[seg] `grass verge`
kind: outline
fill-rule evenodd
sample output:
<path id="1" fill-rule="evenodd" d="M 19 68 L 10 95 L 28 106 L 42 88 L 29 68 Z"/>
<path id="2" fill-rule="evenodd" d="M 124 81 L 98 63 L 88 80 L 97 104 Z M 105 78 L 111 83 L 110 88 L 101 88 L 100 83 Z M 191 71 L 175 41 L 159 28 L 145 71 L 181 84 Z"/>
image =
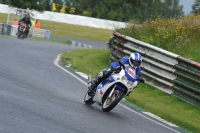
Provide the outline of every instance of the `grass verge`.
<path id="1" fill-rule="evenodd" d="M 199 108 L 193 106 L 173 96 L 168 95 L 165 93 L 146 84 L 140 84 L 130 95 L 129 97 L 126 97 L 127 100 L 135 104 L 156 115 L 162 118 L 179 126 L 195 133 L 199 133 L 200 131 L 200 125 L 199 127 L 200 119 L 200 112 Z M 109 50 L 91 49 L 86 49 L 82 50 L 77 50 L 69 52 L 64 53 L 61 58 L 62 60 L 65 64 L 66 66 L 66 60 L 70 60 L 73 68 L 78 69 L 78 70 L 87 74 L 91 74 L 93 77 L 97 74 L 96 73 L 110 65 L 110 62 L 108 61 L 110 52 Z"/>

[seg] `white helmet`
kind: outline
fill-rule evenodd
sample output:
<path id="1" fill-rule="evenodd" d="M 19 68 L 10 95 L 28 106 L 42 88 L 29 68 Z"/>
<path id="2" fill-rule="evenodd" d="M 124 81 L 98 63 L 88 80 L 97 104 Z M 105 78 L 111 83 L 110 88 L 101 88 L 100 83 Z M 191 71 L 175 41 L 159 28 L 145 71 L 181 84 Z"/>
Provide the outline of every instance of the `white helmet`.
<path id="1" fill-rule="evenodd" d="M 135 52 L 131 54 L 129 58 L 129 63 L 131 66 L 136 68 L 140 66 L 142 61 L 142 57 L 139 53 Z"/>

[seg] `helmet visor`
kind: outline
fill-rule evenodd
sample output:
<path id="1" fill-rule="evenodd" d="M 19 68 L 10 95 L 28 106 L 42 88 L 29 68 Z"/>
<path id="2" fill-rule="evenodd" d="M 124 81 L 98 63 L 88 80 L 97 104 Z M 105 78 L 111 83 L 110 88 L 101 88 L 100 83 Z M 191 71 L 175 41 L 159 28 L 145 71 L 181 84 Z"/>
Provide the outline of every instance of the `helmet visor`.
<path id="1" fill-rule="evenodd" d="M 130 60 L 133 65 L 137 67 L 141 65 L 141 62 L 140 61 L 136 61 L 131 58 Z"/>

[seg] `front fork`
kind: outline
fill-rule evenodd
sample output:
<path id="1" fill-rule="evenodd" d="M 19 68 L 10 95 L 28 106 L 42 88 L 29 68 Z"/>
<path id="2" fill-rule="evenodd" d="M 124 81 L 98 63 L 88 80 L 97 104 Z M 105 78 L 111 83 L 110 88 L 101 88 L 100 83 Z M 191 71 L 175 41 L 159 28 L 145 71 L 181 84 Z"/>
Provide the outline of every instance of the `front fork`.
<path id="1" fill-rule="evenodd" d="M 90 74 L 88 77 L 88 86 L 89 88 L 92 84 L 92 76 Z"/>
<path id="2" fill-rule="evenodd" d="M 110 99 L 111 98 L 116 86 L 116 84 L 111 91 L 108 97 Z"/>

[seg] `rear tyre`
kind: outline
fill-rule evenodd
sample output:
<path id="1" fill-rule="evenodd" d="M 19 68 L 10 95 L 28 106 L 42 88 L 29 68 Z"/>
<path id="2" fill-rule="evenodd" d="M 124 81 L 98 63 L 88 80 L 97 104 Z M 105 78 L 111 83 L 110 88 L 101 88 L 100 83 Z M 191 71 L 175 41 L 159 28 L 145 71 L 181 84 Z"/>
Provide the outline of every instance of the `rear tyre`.
<path id="1" fill-rule="evenodd" d="M 108 112 L 112 110 L 119 102 L 123 97 L 124 96 L 123 91 L 119 90 L 115 90 L 112 95 L 111 98 L 109 98 L 107 97 L 102 106 L 102 110 L 106 112 Z"/>
<path id="2" fill-rule="evenodd" d="M 89 105 L 93 105 L 91 104 L 95 103 L 92 99 L 93 96 L 88 95 L 88 91 L 85 95 L 84 100 L 85 104 Z"/>

